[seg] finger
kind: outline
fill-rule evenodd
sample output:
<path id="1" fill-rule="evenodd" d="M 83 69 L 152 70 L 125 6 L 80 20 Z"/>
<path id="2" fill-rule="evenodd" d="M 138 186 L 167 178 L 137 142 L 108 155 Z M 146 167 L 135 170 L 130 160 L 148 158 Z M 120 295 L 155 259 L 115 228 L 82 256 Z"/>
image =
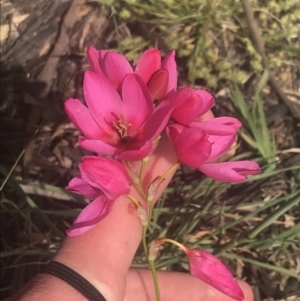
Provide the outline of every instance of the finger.
<path id="1" fill-rule="evenodd" d="M 192 275 L 183 273 L 158 271 L 158 279 L 162 301 L 180 301 L 184 300 L 195 301 L 232 301 L 234 300 L 201 281 Z M 156 300 L 155 290 L 151 273 L 149 270 L 139 269 L 130 269 L 127 275 L 127 283 L 124 301 L 147 301 Z M 244 301 L 253 301 L 254 299 L 251 287 L 246 283 L 242 281 L 238 281 L 244 293 L 245 298 Z"/>

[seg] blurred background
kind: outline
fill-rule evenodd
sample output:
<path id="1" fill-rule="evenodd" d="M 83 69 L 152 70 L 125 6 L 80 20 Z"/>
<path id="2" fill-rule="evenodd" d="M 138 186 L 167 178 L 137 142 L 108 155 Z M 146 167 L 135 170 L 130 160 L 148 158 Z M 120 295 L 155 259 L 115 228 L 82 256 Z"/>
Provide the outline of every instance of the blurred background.
<path id="1" fill-rule="evenodd" d="M 235 276 L 250 283 L 254 289 L 256 301 L 295 301 L 300 299 L 300 78 L 300 2 L 296 0 L 275 1 L 251 0 L 106 0 L 1 0 L 1 103 L 0 107 L 1 127 L 1 201 L 1 298 L 10 296 L 39 271 L 51 259 L 65 236 L 65 232 L 87 201 L 82 197 L 66 192 L 64 188 L 70 179 L 78 174 L 78 163 L 85 151 L 79 148 L 77 141 L 79 133 L 65 115 L 63 108 L 64 101 L 71 97 L 82 99 L 82 86 L 83 72 L 88 69 L 85 51 L 90 44 L 99 49 L 118 50 L 134 63 L 144 49 L 157 46 L 165 56 L 170 50 L 176 50 L 180 86 L 188 85 L 209 91 L 217 98 L 213 111 L 216 116 L 228 115 L 239 118 L 244 126 L 239 132 L 239 139 L 222 160 L 253 159 L 261 165 L 263 171 L 243 184 L 218 183 L 204 177 L 200 173 L 184 167 L 179 170 L 154 210 L 154 221 L 150 229 L 149 240 L 162 236 L 173 238 L 190 247 L 201 247 L 219 256 Z M 162 251 L 157 263 L 158 267 L 167 270 L 188 271 L 187 258 L 169 245 Z M 138 250 L 133 265 L 146 268 L 147 264 L 142 250 Z"/>

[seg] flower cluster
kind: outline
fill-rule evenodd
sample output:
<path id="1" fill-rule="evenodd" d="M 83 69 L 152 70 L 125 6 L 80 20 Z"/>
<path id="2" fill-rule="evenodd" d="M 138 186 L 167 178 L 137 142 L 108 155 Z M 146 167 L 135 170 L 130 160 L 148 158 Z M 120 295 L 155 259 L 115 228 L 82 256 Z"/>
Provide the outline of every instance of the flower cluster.
<path id="1" fill-rule="evenodd" d="M 84 195 L 92 201 L 80 214 L 68 231 L 69 236 L 80 235 L 92 228 L 111 212 L 116 199 L 122 195 L 128 195 L 131 185 L 137 184 L 137 177 L 130 167 L 133 162 L 147 159 L 155 150 L 159 142 L 160 136 L 166 133 L 171 142 L 179 163 L 187 165 L 200 171 L 212 179 L 230 182 L 240 182 L 245 180 L 247 175 L 259 173 L 259 166 L 253 161 L 243 161 L 215 163 L 217 159 L 227 152 L 235 141 L 241 124 L 237 119 L 230 117 L 213 118 L 212 113 L 210 119 L 205 118 L 214 104 L 214 97 L 205 90 L 198 90 L 188 87 L 177 88 L 177 70 L 174 50 L 163 59 L 158 49 L 149 49 L 141 55 L 134 68 L 123 55 L 116 52 L 98 51 L 94 47 L 89 47 L 87 53 L 88 60 L 90 65 L 90 71 L 85 72 L 84 78 L 83 89 L 86 105 L 77 99 L 68 99 L 65 104 L 65 110 L 73 123 L 83 133 L 79 138 L 80 146 L 98 155 L 84 157 L 80 165 L 80 177 L 74 178 L 68 185 L 67 189 Z M 155 190 L 163 179 L 158 177 L 157 181 L 150 187 L 150 191 Z M 196 276 L 200 274 L 191 260 L 191 269 Z"/>

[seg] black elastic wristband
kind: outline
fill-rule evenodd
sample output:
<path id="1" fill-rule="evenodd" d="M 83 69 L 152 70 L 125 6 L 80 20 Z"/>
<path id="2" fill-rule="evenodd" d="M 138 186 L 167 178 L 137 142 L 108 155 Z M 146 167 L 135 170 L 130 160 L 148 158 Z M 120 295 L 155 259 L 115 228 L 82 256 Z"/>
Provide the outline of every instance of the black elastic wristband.
<path id="1" fill-rule="evenodd" d="M 89 282 L 75 271 L 60 263 L 55 261 L 50 261 L 43 271 L 44 272 L 55 276 L 61 279 L 66 282 L 74 288 L 90 301 L 107 301 L 100 292 Z"/>

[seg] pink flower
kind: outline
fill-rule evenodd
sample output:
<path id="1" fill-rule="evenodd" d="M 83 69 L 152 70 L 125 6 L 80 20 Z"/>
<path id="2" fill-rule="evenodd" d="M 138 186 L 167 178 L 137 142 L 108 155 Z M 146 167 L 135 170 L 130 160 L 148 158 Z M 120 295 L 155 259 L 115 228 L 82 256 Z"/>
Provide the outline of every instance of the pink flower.
<path id="1" fill-rule="evenodd" d="M 242 291 L 237 282 L 231 274 L 229 270 L 225 267 L 223 263 L 214 256 L 208 252 L 203 250 L 197 249 L 192 249 L 184 248 L 189 260 L 191 274 L 195 276 L 204 282 L 212 286 L 226 295 L 236 300 L 240 301 L 244 299 L 244 295 Z"/>
<path id="2" fill-rule="evenodd" d="M 214 99 L 212 95 L 207 92 L 203 90 L 195 90 L 189 87 L 185 87 L 169 94 L 168 98 L 174 105 L 174 109 L 171 116 L 175 121 L 179 123 L 187 126 L 204 114 L 211 108 L 214 103 Z"/>
<path id="3" fill-rule="evenodd" d="M 193 168 L 198 168 L 204 164 L 210 156 L 211 150 L 211 144 L 208 139 L 208 135 L 202 129 L 198 128 L 190 128 L 183 126 L 179 124 L 172 124 L 167 127 L 167 133 L 169 137 L 173 144 L 174 150 L 181 163 L 185 164 Z"/>
<path id="4" fill-rule="evenodd" d="M 89 71 L 85 73 L 84 82 L 84 95 L 88 108 L 77 99 L 68 99 L 65 104 L 65 109 L 72 122 L 83 132 L 84 136 L 79 138 L 80 145 L 84 148 L 102 155 L 110 155 L 117 159 L 132 161 L 137 161 L 142 159 L 148 155 L 153 147 L 152 142 L 164 129 L 168 122 L 172 109 L 172 104 L 167 101 L 162 102 L 154 111 L 152 100 L 148 90 L 146 86 L 139 76 L 135 74 L 129 74 L 125 76 L 122 83 L 121 92 L 122 98 L 116 90 L 104 76 Z"/>
<path id="5" fill-rule="evenodd" d="M 116 89 L 120 90 L 124 77 L 128 74 L 135 73 L 141 76 L 142 79 L 149 89 L 153 99 L 162 99 L 171 91 L 176 90 L 177 86 L 177 72 L 175 58 L 175 51 L 170 52 L 163 61 L 161 58 L 160 51 L 157 49 L 150 49 L 145 51 L 140 57 L 134 71 L 131 65 L 124 56 L 114 51 L 109 52 L 101 50 L 102 51 L 97 51 L 94 47 L 90 46 L 87 51 L 88 60 L 92 71 L 102 75 L 105 75 L 111 83 Z"/>
<path id="6" fill-rule="evenodd" d="M 167 126 L 167 133 L 173 145 L 176 154 L 180 162 L 198 170 L 202 172 L 209 177 L 216 180 L 228 182 L 240 182 L 245 181 L 247 175 L 257 174 L 260 169 L 257 163 L 250 161 L 241 161 L 221 163 L 210 163 L 218 158 L 228 151 L 236 139 L 236 131 L 241 127 L 241 123 L 237 119 L 229 117 L 221 117 L 204 121 L 192 122 L 189 127 L 178 124 L 171 124 Z"/>
<path id="7" fill-rule="evenodd" d="M 258 164 L 252 161 L 233 161 L 235 162 L 212 163 L 202 164 L 198 169 L 206 175 L 211 178 L 219 181 L 230 182 L 242 182 L 246 180 L 246 175 L 252 175 L 256 174 L 260 172 L 260 168 Z"/>
<path id="8" fill-rule="evenodd" d="M 190 127 L 199 128 L 203 130 L 208 135 L 208 139 L 211 143 L 212 147 L 210 155 L 206 162 L 211 162 L 215 160 L 220 157 L 227 152 L 237 139 L 237 131 L 242 125 L 240 121 L 235 118 L 229 117 L 219 117 L 208 120 L 199 122 L 194 122 L 190 124 Z"/>
<path id="9" fill-rule="evenodd" d="M 77 236 L 86 232 L 92 228 L 109 214 L 113 207 L 115 200 L 122 195 L 129 193 L 130 189 L 130 179 L 126 169 L 122 164 L 112 159 L 90 156 L 85 156 L 79 166 L 81 173 L 81 178 L 76 177 L 71 180 L 67 187 L 67 189 L 83 195 L 93 201 L 86 207 L 82 211 L 76 219 L 72 226 L 68 229 L 67 234 L 70 236 Z"/>
<path id="10" fill-rule="evenodd" d="M 241 124 L 237 119 L 229 117 L 221 117 L 203 121 L 192 122 L 189 127 L 178 124 L 172 124 L 167 127 L 167 132 L 170 139 L 172 141 L 175 152 L 181 162 L 193 168 L 200 169 L 203 164 L 213 161 L 228 151 L 236 139 L 236 132 L 239 127 L 240 129 Z"/>

